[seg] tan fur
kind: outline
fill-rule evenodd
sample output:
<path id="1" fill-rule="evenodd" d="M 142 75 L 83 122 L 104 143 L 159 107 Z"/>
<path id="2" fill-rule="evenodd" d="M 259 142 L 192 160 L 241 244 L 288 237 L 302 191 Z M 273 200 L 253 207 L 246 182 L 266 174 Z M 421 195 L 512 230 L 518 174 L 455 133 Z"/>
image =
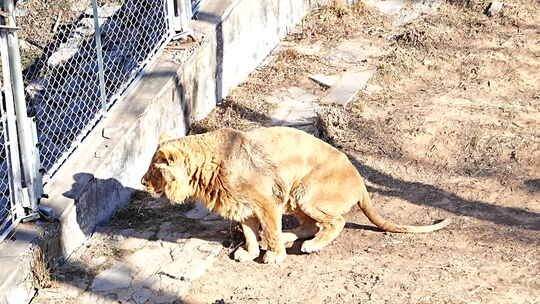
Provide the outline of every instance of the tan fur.
<path id="1" fill-rule="evenodd" d="M 345 223 L 343 216 L 356 203 L 377 227 L 389 232 L 429 232 L 448 226 L 449 220 L 431 226 L 409 226 L 397 225 L 385 220 L 375 211 L 361 176 L 345 155 L 328 144 L 302 131 L 285 127 L 256 128 L 248 132 L 224 129 L 200 135 L 189 136 L 178 139 L 160 138 L 160 144 L 142 181 L 148 191 L 156 195 L 164 195 L 173 202 L 182 203 L 187 197 L 202 200 L 209 209 L 223 216 L 240 222 L 246 238 L 246 246 L 237 250 L 234 258 L 240 261 L 251 260 L 259 255 L 258 232 L 262 227 L 262 236 L 268 248 L 263 260 L 268 263 L 283 261 L 285 257 L 285 243 L 301 238 L 315 237 L 303 243 L 302 251 L 311 252 L 321 249 L 332 241 L 342 230 Z M 292 231 L 282 232 L 281 218 L 284 213 L 296 215 L 302 225 Z"/>

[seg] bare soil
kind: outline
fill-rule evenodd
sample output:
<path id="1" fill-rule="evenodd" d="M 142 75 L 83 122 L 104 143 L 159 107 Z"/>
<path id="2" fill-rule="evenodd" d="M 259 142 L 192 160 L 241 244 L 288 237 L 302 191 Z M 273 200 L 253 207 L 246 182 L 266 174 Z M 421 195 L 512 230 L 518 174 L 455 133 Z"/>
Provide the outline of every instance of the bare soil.
<path id="1" fill-rule="evenodd" d="M 359 65 L 377 67 L 377 74 L 369 83 L 382 89 L 362 92 L 348 108 L 324 105 L 317 109 L 320 137 L 347 154 L 365 178 L 372 198 L 381 214 L 395 222 L 407 224 L 427 224 L 436 219 L 451 218 L 453 222 L 447 229 L 428 234 L 393 234 L 378 231 L 358 209 L 348 213 L 346 228 L 333 244 L 317 253 L 307 255 L 300 252 L 298 243 L 291 249 L 285 262 L 279 265 L 264 265 L 259 262 L 237 263 L 230 257 L 232 249 L 225 250 L 214 268 L 194 283 L 184 300 L 189 303 L 540 303 L 540 15 L 540 3 L 528 0 L 506 1 L 501 14 L 490 18 L 485 15 L 486 1 L 445 1 L 435 14 L 423 16 L 406 25 L 394 27 L 392 19 L 362 4 L 351 9 L 339 6 L 326 7 L 312 13 L 282 43 L 282 47 L 274 54 L 205 119 L 194 126 L 192 132 L 197 133 L 224 127 L 246 129 L 267 124 L 272 106 L 264 100 L 279 88 L 297 86 L 321 96 L 326 89 L 307 79 L 308 74 L 334 74 Z M 365 59 L 359 63 L 340 62 L 331 54 L 337 44 L 361 38 L 366 42 Z"/>

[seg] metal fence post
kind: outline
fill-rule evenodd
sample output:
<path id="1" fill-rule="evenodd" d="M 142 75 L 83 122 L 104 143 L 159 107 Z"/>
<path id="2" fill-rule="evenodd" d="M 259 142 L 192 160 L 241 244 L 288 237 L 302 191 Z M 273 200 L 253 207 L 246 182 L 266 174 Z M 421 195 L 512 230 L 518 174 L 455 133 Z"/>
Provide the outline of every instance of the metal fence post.
<path id="1" fill-rule="evenodd" d="M 169 20 L 170 25 L 170 29 L 173 35 L 178 32 L 182 32 L 186 31 L 189 23 L 192 18 L 192 5 L 191 0 L 167 0 L 167 12 Z"/>
<path id="2" fill-rule="evenodd" d="M 17 130 L 15 118 L 15 111 L 13 103 L 13 97 L 10 83 L 8 84 L 3 91 L 1 103 L 2 109 L 2 133 L 0 136 L 3 136 L 5 141 L 6 158 L 9 183 L 10 195 L 9 199 L 12 212 L 15 212 L 15 217 L 20 218 L 26 216 L 22 204 L 24 198 L 22 184 L 22 177 L 20 167 L 19 149 L 16 129 Z M 3 29 L 0 33 L 0 52 L 3 67 L 2 72 L 4 80 L 8 80 L 12 77 L 10 75 L 9 62 L 7 48 L 7 37 Z"/>
<path id="3" fill-rule="evenodd" d="M 15 113 L 17 121 L 17 128 L 24 178 L 28 192 L 28 202 L 23 206 L 31 209 L 26 218 L 28 220 L 39 217 L 38 210 L 38 201 L 41 197 L 42 193 L 42 182 L 40 170 L 36 166 L 39 162 L 39 154 L 34 153 L 37 144 L 34 140 L 33 122 L 29 116 L 28 118 L 23 83 L 21 61 L 16 30 L 5 32 L 7 44 L 7 52 L 9 59 L 9 65 L 13 99 L 15 106 Z M 15 8 L 13 0 L 3 0 L 2 7 L 7 14 L 5 17 L 7 27 L 16 28 L 15 17 Z"/>
<path id="4" fill-rule="evenodd" d="M 99 23 L 99 14 L 98 9 L 97 0 L 92 0 L 93 15 L 95 30 L 95 37 L 97 58 L 98 68 L 98 73 L 100 96 L 100 100 L 102 104 L 102 115 L 106 117 L 107 103 L 107 99 L 105 87 L 104 66 L 102 46 L 101 37 L 101 29 Z"/>

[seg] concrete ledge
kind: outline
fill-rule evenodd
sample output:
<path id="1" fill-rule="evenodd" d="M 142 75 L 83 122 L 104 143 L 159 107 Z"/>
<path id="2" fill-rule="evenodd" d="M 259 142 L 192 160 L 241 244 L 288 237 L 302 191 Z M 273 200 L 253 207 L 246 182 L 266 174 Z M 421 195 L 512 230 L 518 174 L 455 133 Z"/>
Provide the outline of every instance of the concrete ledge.
<path id="1" fill-rule="evenodd" d="M 17 275 L 0 275 L 6 278 L 0 287 L 7 292 L 3 299 L 17 295 L 17 302 L 26 303 L 35 289 L 31 282 L 33 257 L 22 258 L 38 248 L 47 254 L 50 263 L 66 258 L 86 241 L 99 225 L 106 223 L 117 209 L 127 204 L 133 192 L 140 186 L 139 182 L 157 145 L 158 136 L 165 132 L 178 137 L 186 134 L 190 121 L 204 118 L 232 89 L 247 78 L 248 74 L 256 68 L 274 48 L 282 37 L 312 9 L 329 1 L 325 0 L 258 0 L 208 0 L 200 10 L 197 20 L 192 21 L 191 27 L 205 37 L 202 44 L 192 53 L 186 54 L 183 62 L 175 63 L 172 56 L 162 55 L 143 77 L 137 87 L 123 100 L 116 104 L 96 129 L 87 136 L 84 143 L 64 164 L 44 190 L 48 197 L 42 204 L 52 208 L 59 218 L 59 224 L 53 233 L 35 233 L 26 238 L 16 236 L 17 240 L 0 249 L 0 257 L 15 247 L 19 248 L 13 257 L 15 267 L 4 270 Z M 41 229 L 37 224 L 25 224 L 18 228 L 18 235 L 24 235 L 24 229 Z"/>
<path id="2" fill-rule="evenodd" d="M 23 303 L 29 302 L 34 294 L 41 280 L 48 280 L 47 265 L 51 265 L 55 263 L 54 257 L 61 256 L 59 244 L 59 230 L 60 226 L 57 222 L 53 223 L 38 222 L 30 223 L 20 224 L 11 238 L 0 244 L 0 304 Z"/>

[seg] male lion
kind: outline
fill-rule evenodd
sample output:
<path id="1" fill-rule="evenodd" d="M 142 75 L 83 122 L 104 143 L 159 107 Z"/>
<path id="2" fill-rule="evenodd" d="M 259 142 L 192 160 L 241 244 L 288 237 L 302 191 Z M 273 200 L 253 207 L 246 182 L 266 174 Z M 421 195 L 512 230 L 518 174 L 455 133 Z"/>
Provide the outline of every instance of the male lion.
<path id="1" fill-rule="evenodd" d="M 430 232 L 448 226 L 448 220 L 429 226 L 411 226 L 397 225 L 382 218 L 373 207 L 362 178 L 346 155 L 324 142 L 302 131 L 285 127 L 269 127 L 243 132 L 230 129 L 223 129 L 203 134 L 174 139 L 161 137 L 159 146 L 142 181 L 147 191 L 157 196 L 164 196 L 173 202 L 181 203 L 187 198 L 199 199 L 212 211 L 241 223 L 246 242 L 245 248 L 238 248 L 233 257 L 239 261 L 249 261 L 259 256 L 258 232 L 260 227 L 268 249 L 264 257 L 264 263 L 274 263 L 283 261 L 286 255 L 285 244 L 295 240 L 313 237 L 302 244 L 301 250 L 307 253 L 319 250 L 335 239 L 345 226 L 343 215 L 356 203 L 372 223 L 383 230 L 391 232 Z M 284 213 L 296 215 L 300 223 L 299 227 L 290 231 L 282 232 L 282 217 Z"/>

